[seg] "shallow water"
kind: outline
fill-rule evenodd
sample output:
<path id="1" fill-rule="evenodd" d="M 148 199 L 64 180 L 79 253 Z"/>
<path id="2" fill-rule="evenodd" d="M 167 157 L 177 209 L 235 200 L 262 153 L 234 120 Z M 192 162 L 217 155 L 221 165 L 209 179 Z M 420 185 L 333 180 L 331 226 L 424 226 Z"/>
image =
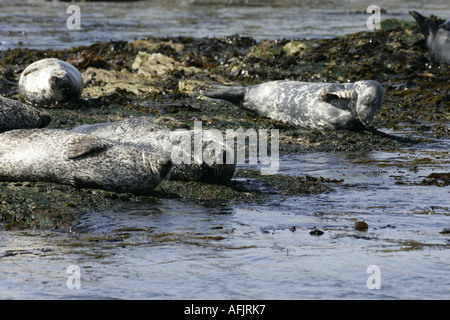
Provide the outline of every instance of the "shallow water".
<path id="1" fill-rule="evenodd" d="M 332 192 L 316 195 L 277 197 L 265 204 L 213 204 L 184 200 L 164 199 L 150 203 L 125 202 L 113 210 L 83 213 L 77 226 L 70 232 L 40 231 L 0 231 L 0 299 L 344 299 L 450 299 L 450 236 L 439 233 L 450 226 L 450 200 L 448 187 L 416 185 L 432 172 L 449 172 L 449 139 L 404 148 L 398 152 L 344 153 L 317 153 L 284 156 L 280 164 L 280 174 L 312 176 L 343 180 L 341 184 L 331 183 Z M 62 48 L 88 44 L 99 41 L 128 40 L 145 36 L 219 36 L 237 33 L 257 38 L 326 37 L 367 30 L 365 6 L 355 1 L 338 2 L 278 1 L 279 6 L 256 5 L 225 5 L 226 1 L 185 1 L 178 5 L 168 1 L 147 1 L 132 3 L 78 3 L 82 10 L 82 31 L 70 31 L 65 27 L 67 3 L 35 1 L 1 1 L 0 6 L 0 49 L 19 47 L 40 48 Z M 393 16 L 410 19 L 407 10 L 421 7 L 424 13 L 450 17 L 447 0 L 428 2 L 404 0 L 401 4 L 390 1 L 377 1 L 387 12 L 382 18 Z M 380 267 L 381 289 L 368 289 L 369 265 Z M 69 289 L 75 282 L 66 283 L 70 276 L 66 269 L 72 265 L 80 267 L 80 289 Z M 354 222 L 364 220 L 370 226 L 366 232 L 354 230 Z M 315 227 L 324 233 L 319 236 L 310 235 Z"/>
<path id="2" fill-rule="evenodd" d="M 331 183 L 333 191 L 324 194 L 292 197 L 276 197 L 266 204 L 237 205 L 225 204 L 213 205 L 180 199 L 160 200 L 155 203 L 126 202 L 114 210 L 84 213 L 72 233 L 26 231 L 20 232 L 0 232 L 0 299 L 26 298 L 67 299 L 77 298 L 100 299 L 395 299 L 449 299 L 450 257 L 450 237 L 439 232 L 450 226 L 450 200 L 448 187 L 415 185 L 432 172 L 449 172 L 449 141 L 440 141 L 435 145 L 418 146 L 391 153 L 385 152 L 288 155 L 282 158 L 280 174 L 305 175 L 344 180 L 341 184 Z M 66 271 L 71 264 L 80 267 L 80 289 L 69 289 L 67 283 L 70 275 Z M 380 289 L 369 289 L 367 267 L 377 265 L 380 271 Z M 367 231 L 356 231 L 353 225 L 358 219 L 370 225 Z M 315 228 L 324 232 L 319 237 L 309 234 Z M 416 164 L 427 157 L 435 164 Z"/>
<path id="3" fill-rule="evenodd" d="M 414 21 L 407 11 L 415 8 L 426 15 L 434 14 L 446 18 L 450 18 L 450 8 L 447 0 L 421 1 L 416 0 L 363 2 L 351 0 L 343 1 L 334 0 L 324 1 L 292 0 L 267 1 L 261 0 L 163 0 L 128 2 L 75 2 L 80 9 L 80 30 L 68 29 L 67 20 L 73 15 L 72 11 L 67 13 L 68 6 L 74 3 L 38 0 L 6 0 L 0 2 L 0 50 L 20 47 L 24 48 L 57 49 L 115 40 L 130 40 L 151 36 L 184 36 L 203 37 L 226 36 L 234 34 L 253 37 L 257 39 L 303 38 L 307 37 L 320 38 L 333 37 L 359 31 L 368 31 L 367 20 L 371 14 L 366 13 L 368 6 L 374 3 L 384 10 L 381 14 L 381 20 L 393 17 Z"/>

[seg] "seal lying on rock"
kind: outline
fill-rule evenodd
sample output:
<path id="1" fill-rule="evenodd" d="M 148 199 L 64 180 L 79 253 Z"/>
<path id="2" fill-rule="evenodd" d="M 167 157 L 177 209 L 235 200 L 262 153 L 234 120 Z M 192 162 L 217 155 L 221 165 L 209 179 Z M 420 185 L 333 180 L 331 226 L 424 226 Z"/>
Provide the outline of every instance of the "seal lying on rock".
<path id="1" fill-rule="evenodd" d="M 149 194 L 171 170 L 171 161 L 159 158 L 142 151 L 93 136 L 55 129 L 20 129 L 10 131 L 0 134 L 0 181 L 32 181 L 53 182 L 70 185 L 80 188 L 95 188 L 118 192 L 128 192 L 141 195 Z"/>
<path id="2" fill-rule="evenodd" d="M 51 121 L 51 117 L 47 113 L 41 112 L 32 107 L 15 100 L 10 99 L 0 96 L 0 133 L 11 130 L 16 129 L 21 129 L 42 128 L 48 125 Z"/>
<path id="3" fill-rule="evenodd" d="M 165 158 L 172 160 L 173 164 L 170 179 L 184 181 L 198 181 L 210 183 L 217 183 L 221 184 L 226 183 L 233 177 L 235 170 L 235 162 L 229 164 L 225 159 L 228 146 L 223 141 L 219 140 L 214 137 L 207 134 L 208 130 L 203 131 L 199 130 L 177 130 L 173 131 L 151 122 L 141 119 L 127 119 L 122 121 L 94 124 L 95 125 L 83 125 L 75 128 L 71 131 L 78 133 L 89 134 L 143 150 L 149 152 L 158 154 Z M 199 152 L 192 151 L 192 147 L 199 143 Z M 212 155 L 207 152 L 212 150 Z M 210 156 L 209 160 L 206 158 Z"/>
<path id="4" fill-rule="evenodd" d="M 279 120 L 300 127 L 310 129 L 358 129 L 371 124 L 376 113 L 381 107 L 384 92 L 382 87 L 378 82 L 369 80 L 343 84 L 337 83 L 317 83 L 279 80 L 251 86 L 226 86 L 216 85 L 205 91 L 201 91 L 202 95 L 212 98 L 223 99 L 252 112 L 275 120 Z"/>
<path id="5" fill-rule="evenodd" d="M 83 87 L 83 80 L 80 72 L 72 65 L 64 61 L 54 58 L 49 58 L 34 62 L 25 69 L 22 73 L 19 80 L 19 91 L 22 97 L 29 103 L 37 105 L 49 105 L 55 103 L 59 103 L 78 100 L 80 98 Z"/>
<path id="6" fill-rule="evenodd" d="M 448 20 L 444 23 L 440 25 L 436 24 L 432 21 L 415 11 L 410 11 L 410 13 L 416 21 L 424 35 L 429 54 L 433 62 L 440 64 L 450 64 L 450 20 Z"/>

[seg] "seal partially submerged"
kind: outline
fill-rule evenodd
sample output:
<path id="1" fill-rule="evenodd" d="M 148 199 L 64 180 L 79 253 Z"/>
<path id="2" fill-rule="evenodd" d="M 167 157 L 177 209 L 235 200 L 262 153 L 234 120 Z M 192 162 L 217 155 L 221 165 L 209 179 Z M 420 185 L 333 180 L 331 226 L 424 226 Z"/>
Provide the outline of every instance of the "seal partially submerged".
<path id="1" fill-rule="evenodd" d="M 93 135 L 145 151 L 158 154 L 165 158 L 172 160 L 173 165 L 170 177 L 171 180 L 191 181 L 198 181 L 210 183 L 226 183 L 233 177 L 235 169 L 235 162 L 227 164 L 225 159 L 228 146 L 223 141 L 219 140 L 213 136 L 207 135 L 208 131 L 200 132 L 195 132 L 195 130 L 178 130 L 172 131 L 159 125 L 143 119 L 127 119 L 122 121 L 102 123 L 90 125 L 84 125 L 74 128 L 73 132 Z M 199 152 L 193 152 L 193 146 L 198 143 L 199 147 Z M 208 162 L 207 156 L 210 156 Z M 177 162 L 174 157 L 178 158 Z M 210 150 L 212 154 L 208 153 Z"/>
<path id="2" fill-rule="evenodd" d="M 34 62 L 25 69 L 22 73 L 19 80 L 19 91 L 22 97 L 29 103 L 37 105 L 48 105 L 78 100 L 81 96 L 83 85 L 83 80 L 80 72 L 72 65 L 64 61 L 54 58 L 49 58 Z"/>
<path id="3" fill-rule="evenodd" d="M 424 35 L 426 42 L 427 48 L 430 56 L 433 62 L 440 64 L 450 64 L 450 20 L 447 20 L 444 24 L 439 25 L 415 11 L 410 11 L 410 13 L 416 21 L 419 26 L 421 31 Z"/>
<path id="4" fill-rule="evenodd" d="M 53 182 L 70 185 L 80 188 L 95 188 L 118 192 L 128 192 L 136 194 L 149 194 L 170 171 L 171 162 L 139 150 L 93 136 L 55 129 L 20 129 L 10 131 L 0 134 L 0 181 L 32 181 Z"/>
<path id="5" fill-rule="evenodd" d="M 223 99 L 252 112 L 275 120 L 279 120 L 300 127 L 310 129 L 338 129 L 342 128 L 353 129 L 358 129 L 371 124 L 376 113 L 381 107 L 384 92 L 382 86 L 376 81 L 368 80 L 342 84 L 338 83 L 316 83 L 281 80 L 250 86 L 228 86 L 216 85 L 205 91 L 201 91 L 202 95 L 212 98 Z"/>
<path id="6" fill-rule="evenodd" d="M 0 95 L 0 133 L 11 130 L 16 129 L 21 129 L 42 128 L 46 126 L 50 123 L 51 119 L 50 115 L 44 112 L 41 112 L 32 107 L 15 100 L 9 99 L 4 97 Z"/>

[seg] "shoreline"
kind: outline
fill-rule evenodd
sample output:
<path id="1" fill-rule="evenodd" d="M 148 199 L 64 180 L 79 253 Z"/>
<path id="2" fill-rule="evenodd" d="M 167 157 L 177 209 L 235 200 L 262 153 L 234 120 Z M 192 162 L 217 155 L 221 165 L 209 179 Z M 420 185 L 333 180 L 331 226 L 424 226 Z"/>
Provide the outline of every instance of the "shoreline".
<path id="1" fill-rule="evenodd" d="M 0 52 L 0 93 L 6 97 L 22 101 L 18 93 L 17 84 L 21 71 L 32 62 L 50 56 L 69 61 L 81 70 L 85 84 L 81 103 L 42 109 L 49 113 L 53 119 L 48 128 L 72 128 L 78 125 L 120 120 L 130 117 L 151 118 L 158 123 L 170 128 L 192 129 L 195 121 L 201 120 L 205 129 L 212 128 L 223 131 L 229 128 L 280 129 L 280 156 L 294 153 L 396 151 L 407 146 L 450 137 L 450 117 L 444 108 L 450 104 L 449 68 L 429 64 L 424 40 L 414 22 L 391 19 L 383 22 L 381 29 L 373 32 L 363 32 L 330 39 L 264 40 L 258 42 L 251 38 L 235 36 L 220 38 L 195 38 L 185 37 L 140 39 L 131 42 L 115 41 L 61 50 L 12 49 Z M 279 79 L 306 81 L 345 82 L 366 79 L 379 81 L 386 90 L 382 108 L 375 118 L 374 127 L 361 131 L 307 131 L 259 116 L 252 115 L 229 104 L 201 97 L 198 92 L 210 83 L 248 85 Z M 190 199 L 194 201 L 227 201 L 241 203 L 262 201 L 270 194 L 234 180 L 228 185 L 207 185 L 199 183 L 166 181 L 151 196 L 141 197 L 98 190 L 79 189 L 47 183 L 12 183 L 0 182 L 0 227 L 4 230 L 25 229 L 29 228 L 70 230 L 76 221 L 78 212 L 112 207 L 119 201 L 156 201 L 160 198 L 169 197 Z M 264 179 L 251 170 L 238 170 L 236 176 L 257 180 L 273 189 L 273 194 L 307 194 L 315 192 L 331 192 L 330 181 L 310 181 L 305 177 L 292 177 L 276 175 Z M 376 128 L 410 132 L 403 137 L 382 132 Z M 341 182 L 331 181 L 332 186 Z"/>

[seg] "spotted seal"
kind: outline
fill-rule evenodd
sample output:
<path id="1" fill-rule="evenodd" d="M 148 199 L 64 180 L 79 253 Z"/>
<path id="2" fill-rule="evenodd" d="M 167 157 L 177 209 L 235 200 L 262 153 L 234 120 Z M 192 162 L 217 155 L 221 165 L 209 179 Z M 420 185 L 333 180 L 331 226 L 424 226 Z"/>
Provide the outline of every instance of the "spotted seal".
<path id="1" fill-rule="evenodd" d="M 430 56 L 433 62 L 440 64 L 450 64 L 450 20 L 447 20 L 444 24 L 438 25 L 429 19 L 423 16 L 419 13 L 415 11 L 410 11 L 410 13 L 415 20 L 419 26 L 421 31 L 424 35 L 426 42 L 427 48 Z"/>
<path id="2" fill-rule="evenodd" d="M 52 106 L 50 105 L 76 100 L 80 98 L 83 87 L 83 80 L 80 72 L 72 65 L 64 61 L 54 58 L 49 58 L 37 61 L 28 66 L 22 73 L 19 79 L 19 92 L 24 99 L 28 102 L 35 105 L 41 105 Z"/>
<path id="3" fill-rule="evenodd" d="M 46 126 L 50 123 L 51 119 L 50 115 L 44 112 L 41 112 L 31 106 L 22 103 L 18 101 L 6 98 L 0 95 L 0 133 L 11 130 L 16 129 L 21 129 L 42 128 Z"/>
<path id="4" fill-rule="evenodd" d="M 208 130 L 201 132 L 194 130 L 178 130 L 172 131 L 164 127 L 150 121 L 142 119 L 129 118 L 121 121 L 84 125 L 72 129 L 73 132 L 93 135 L 119 143 L 134 147 L 145 151 L 159 154 L 165 158 L 169 158 L 173 161 L 173 166 L 170 177 L 171 180 L 190 181 L 196 181 L 221 184 L 227 183 L 233 177 L 235 170 L 235 162 L 231 163 L 227 163 L 226 156 L 228 145 L 224 142 L 216 137 L 211 135 L 207 135 Z M 191 152 L 196 143 L 200 143 L 199 152 Z M 205 157 L 210 155 L 209 162 Z M 178 162 L 173 157 L 177 156 Z M 213 153 L 208 154 L 208 150 Z"/>
<path id="5" fill-rule="evenodd" d="M 319 83 L 278 80 L 251 86 L 229 86 L 215 85 L 206 90 L 200 91 L 202 95 L 213 98 L 226 100 L 251 112 L 300 127 L 310 129 L 358 129 L 371 124 L 376 113 L 381 106 L 384 90 L 378 82 L 370 80 L 360 81 L 353 83 Z"/>
<path id="6" fill-rule="evenodd" d="M 93 136 L 71 132 L 66 130 L 50 129 L 17 129 L 0 134 L 0 181 L 32 181 L 53 182 L 70 185 L 79 188 L 95 188 L 118 192 L 127 192 L 142 195 L 150 193 L 170 172 L 171 162 L 134 148 L 115 143 Z"/>

